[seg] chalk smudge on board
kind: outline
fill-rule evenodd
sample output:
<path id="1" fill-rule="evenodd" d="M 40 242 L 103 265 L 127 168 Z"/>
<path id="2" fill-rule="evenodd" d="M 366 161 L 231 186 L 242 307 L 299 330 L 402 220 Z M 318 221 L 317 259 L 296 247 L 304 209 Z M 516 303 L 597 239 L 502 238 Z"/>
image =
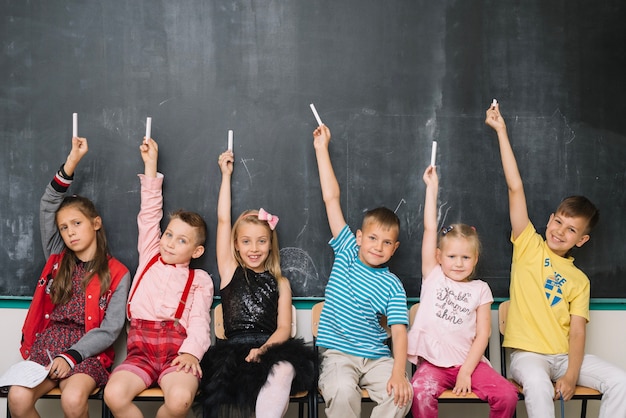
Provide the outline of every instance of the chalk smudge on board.
<path id="1" fill-rule="evenodd" d="M 281 270 L 284 276 L 288 278 L 291 285 L 294 296 L 319 295 L 323 295 L 326 283 L 320 278 L 315 265 L 312 259 L 307 252 L 299 248 L 293 247 L 285 247 L 280 250 L 281 266 Z"/>

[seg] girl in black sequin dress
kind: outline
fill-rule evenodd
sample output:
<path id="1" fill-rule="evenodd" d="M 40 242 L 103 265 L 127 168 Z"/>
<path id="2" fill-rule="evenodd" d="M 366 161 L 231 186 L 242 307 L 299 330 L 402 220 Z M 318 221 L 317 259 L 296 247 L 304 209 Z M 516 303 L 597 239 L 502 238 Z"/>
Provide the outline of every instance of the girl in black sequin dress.
<path id="1" fill-rule="evenodd" d="M 284 415 L 288 405 L 290 393 L 312 389 L 314 377 L 314 355 L 312 347 L 308 346 L 300 339 L 290 339 L 292 316 L 292 302 L 290 284 L 280 271 L 279 248 L 275 228 L 278 218 L 261 209 L 243 212 L 231 228 L 231 182 L 234 160 L 232 151 L 225 151 L 219 158 L 222 180 L 218 201 L 217 214 L 216 247 L 226 338 L 209 349 L 202 361 L 203 377 L 201 385 L 201 398 L 206 411 L 213 415 L 247 417 L 255 413 L 257 418 L 278 418 Z"/>

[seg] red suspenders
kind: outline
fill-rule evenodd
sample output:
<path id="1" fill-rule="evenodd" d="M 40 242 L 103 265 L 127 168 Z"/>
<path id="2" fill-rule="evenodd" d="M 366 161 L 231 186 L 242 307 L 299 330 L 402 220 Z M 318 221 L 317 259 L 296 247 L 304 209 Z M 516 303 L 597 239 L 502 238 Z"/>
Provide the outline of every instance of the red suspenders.
<path id="1" fill-rule="evenodd" d="M 182 316 L 194 277 L 195 271 L 194 269 L 189 268 L 188 278 L 175 315 L 175 321 L 177 325 Z M 130 303 L 136 291 L 139 286 L 140 282 L 148 269 L 159 259 L 160 255 L 157 253 L 147 264 L 141 274 L 137 279 L 137 283 L 132 292 L 128 300 L 127 305 L 127 315 L 129 319 L 131 317 L 130 312 Z"/>

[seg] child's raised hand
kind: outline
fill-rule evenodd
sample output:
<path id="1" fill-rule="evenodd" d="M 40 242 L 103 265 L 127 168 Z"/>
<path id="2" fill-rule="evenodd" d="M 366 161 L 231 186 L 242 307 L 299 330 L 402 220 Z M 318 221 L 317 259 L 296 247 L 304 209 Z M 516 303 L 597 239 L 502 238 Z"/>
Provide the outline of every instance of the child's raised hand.
<path id="1" fill-rule="evenodd" d="M 64 168 L 65 172 L 69 175 L 73 174 L 75 169 L 79 162 L 88 151 L 88 144 L 86 138 L 78 137 L 72 137 L 72 147 L 70 153 L 68 154 Z"/>
<path id="2" fill-rule="evenodd" d="M 499 108 L 499 104 L 495 104 L 490 106 L 486 111 L 486 116 L 485 123 L 492 128 L 497 131 L 502 129 L 506 129 L 506 125 L 504 119 L 500 113 Z"/>
<path id="3" fill-rule="evenodd" d="M 186 353 L 182 353 L 173 360 L 171 364 L 173 366 L 178 366 L 177 371 L 183 370 L 187 373 L 190 373 L 198 377 L 202 377 L 202 371 L 200 366 L 199 361 L 196 357 L 191 354 Z"/>
<path id="4" fill-rule="evenodd" d="M 314 145 L 315 148 L 321 147 L 325 147 L 327 148 L 331 138 L 331 133 L 329 129 L 326 125 L 320 125 L 313 131 Z"/>
<path id="5" fill-rule="evenodd" d="M 140 146 L 140 150 L 143 161 L 146 163 L 153 160 L 156 162 L 158 158 L 158 144 L 153 139 L 149 138 L 144 141 Z"/>
<path id="6" fill-rule="evenodd" d="M 436 169 L 436 167 L 431 165 L 426 168 L 426 169 L 423 176 L 423 179 L 426 185 L 429 186 L 437 187 L 438 185 L 438 177 Z"/>
<path id="7" fill-rule="evenodd" d="M 72 137 L 72 148 L 69 157 L 75 158 L 78 162 L 88 151 L 88 143 L 86 138 L 78 137 Z"/>
<path id="8" fill-rule="evenodd" d="M 144 141 L 140 146 L 141 156 L 144 162 L 145 168 L 145 175 L 152 177 L 156 177 L 157 172 L 158 150 L 158 144 L 153 139 L 149 138 Z"/>
<path id="9" fill-rule="evenodd" d="M 221 153 L 218 159 L 218 164 L 223 175 L 225 174 L 229 175 L 232 174 L 234 166 L 234 154 L 230 149 Z"/>

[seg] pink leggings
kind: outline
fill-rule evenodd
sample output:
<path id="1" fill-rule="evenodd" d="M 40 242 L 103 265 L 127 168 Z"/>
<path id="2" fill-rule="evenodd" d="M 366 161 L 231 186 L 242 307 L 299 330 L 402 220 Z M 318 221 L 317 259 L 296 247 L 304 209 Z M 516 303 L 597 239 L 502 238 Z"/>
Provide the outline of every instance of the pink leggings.
<path id="1" fill-rule="evenodd" d="M 446 390 L 454 387 L 460 366 L 445 368 L 435 366 L 426 361 L 422 360 L 411 380 L 414 394 L 411 410 L 414 418 L 438 418 L 438 396 Z M 481 400 L 487 400 L 490 407 L 489 418 L 509 418 L 513 416 L 518 400 L 518 392 L 515 386 L 499 374 L 488 363 L 480 362 L 472 374 L 472 390 Z"/>

